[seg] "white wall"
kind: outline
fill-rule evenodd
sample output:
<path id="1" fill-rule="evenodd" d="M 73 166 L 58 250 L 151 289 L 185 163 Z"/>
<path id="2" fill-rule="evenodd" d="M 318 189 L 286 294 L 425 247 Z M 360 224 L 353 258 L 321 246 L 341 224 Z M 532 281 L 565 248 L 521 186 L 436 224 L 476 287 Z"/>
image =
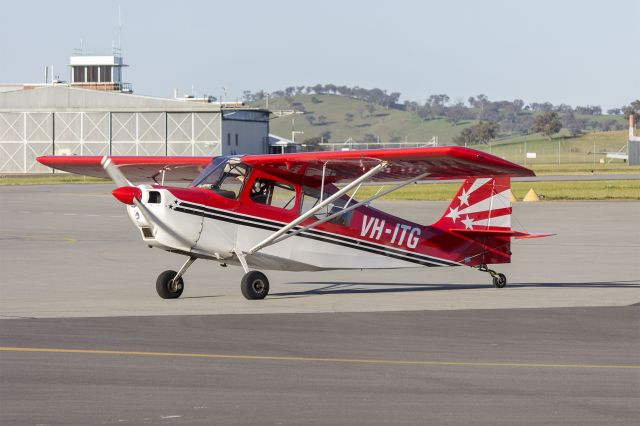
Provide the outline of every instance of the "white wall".
<path id="1" fill-rule="evenodd" d="M 221 143 L 222 155 L 251 154 L 264 154 L 268 153 L 267 147 L 268 127 L 268 122 L 258 122 L 227 120 L 222 119 Z M 236 146 L 236 134 L 238 143 Z"/>

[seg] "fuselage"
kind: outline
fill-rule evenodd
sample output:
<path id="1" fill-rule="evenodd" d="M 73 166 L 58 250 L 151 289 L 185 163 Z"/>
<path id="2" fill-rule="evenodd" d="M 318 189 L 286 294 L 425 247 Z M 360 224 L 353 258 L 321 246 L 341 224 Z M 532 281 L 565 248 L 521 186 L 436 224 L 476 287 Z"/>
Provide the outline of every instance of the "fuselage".
<path id="1" fill-rule="evenodd" d="M 246 257 L 247 263 L 253 268 L 297 271 L 339 269 L 398 268 L 475 265 L 481 260 L 468 254 L 477 252 L 476 242 L 447 232 L 436 227 L 417 224 L 367 206 L 361 206 L 353 211 L 348 221 L 325 222 Z M 238 264 L 237 252 L 245 252 L 299 216 L 299 200 L 294 201 L 290 210 L 255 203 L 241 194 L 238 199 L 232 200 L 204 188 L 177 188 L 153 186 L 141 186 L 143 203 L 163 226 L 149 224 L 137 207 L 128 206 L 130 217 L 141 230 L 143 239 L 148 245 L 166 250 L 219 261 L 223 263 Z M 318 218 L 310 218 L 301 223 L 300 227 L 312 224 Z"/>
<path id="2" fill-rule="evenodd" d="M 332 201 L 327 199 L 339 190 L 333 185 L 290 181 L 263 171 L 247 167 L 240 162 L 214 161 L 188 188 L 141 185 L 140 201 L 145 211 L 133 205 L 128 206 L 130 217 L 140 229 L 144 240 L 150 246 L 191 256 L 213 259 L 225 263 L 238 264 L 240 252 L 251 268 L 303 271 L 308 270 L 430 267 L 501 263 L 509 260 L 508 244 L 496 239 L 482 240 L 450 232 L 441 226 L 423 226 L 386 213 L 364 204 L 352 210 L 347 208 L 357 203 L 346 194 Z M 304 214 L 311 215 L 289 231 L 294 236 L 256 250 L 251 249 Z"/>

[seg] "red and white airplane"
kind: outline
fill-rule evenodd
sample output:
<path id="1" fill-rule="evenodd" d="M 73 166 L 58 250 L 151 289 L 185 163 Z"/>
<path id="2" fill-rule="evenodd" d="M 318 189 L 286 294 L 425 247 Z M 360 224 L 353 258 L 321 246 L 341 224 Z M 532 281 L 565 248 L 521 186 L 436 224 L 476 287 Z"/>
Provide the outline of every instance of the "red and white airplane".
<path id="1" fill-rule="evenodd" d="M 531 170 L 488 154 L 461 147 L 436 147 L 432 148 L 397 149 L 219 157 L 114 157 L 47 156 L 38 158 L 39 162 L 52 168 L 89 176 L 111 177 L 118 187 L 112 194 L 127 206 L 128 213 L 147 245 L 183 255 L 189 258 L 178 271 L 164 271 L 157 278 L 156 289 L 161 298 L 178 298 L 184 290 L 183 275 L 196 259 L 206 259 L 242 267 L 245 273 L 241 281 L 241 293 L 248 299 L 262 299 L 269 293 L 269 280 L 260 270 L 317 271 L 321 270 L 469 266 L 490 273 L 495 287 L 506 286 L 506 277 L 488 268 L 489 264 L 509 263 L 511 238 L 529 238 L 550 235 L 519 232 L 511 229 L 510 176 L 534 176 Z M 466 179 L 439 220 L 431 225 L 417 224 L 375 209 L 368 204 L 375 199 L 416 181 L 429 180 Z M 362 201 L 355 200 L 363 182 L 385 183 L 389 187 Z M 187 187 L 163 185 L 169 174 L 172 181 L 195 179 Z M 135 186 L 131 181 L 150 180 L 154 183 Z"/>

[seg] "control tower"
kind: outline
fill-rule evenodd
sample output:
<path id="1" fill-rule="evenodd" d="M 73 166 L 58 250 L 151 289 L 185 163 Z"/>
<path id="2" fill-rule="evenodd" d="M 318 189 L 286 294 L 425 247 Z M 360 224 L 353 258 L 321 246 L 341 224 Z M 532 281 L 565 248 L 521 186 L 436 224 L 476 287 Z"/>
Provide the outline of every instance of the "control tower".
<path id="1" fill-rule="evenodd" d="M 124 63 L 120 48 L 113 48 L 111 55 L 104 56 L 88 54 L 81 49 L 74 49 L 70 58 L 70 86 L 80 88 L 112 92 L 133 93 L 132 85 L 122 81 L 122 68 L 129 66 Z"/>

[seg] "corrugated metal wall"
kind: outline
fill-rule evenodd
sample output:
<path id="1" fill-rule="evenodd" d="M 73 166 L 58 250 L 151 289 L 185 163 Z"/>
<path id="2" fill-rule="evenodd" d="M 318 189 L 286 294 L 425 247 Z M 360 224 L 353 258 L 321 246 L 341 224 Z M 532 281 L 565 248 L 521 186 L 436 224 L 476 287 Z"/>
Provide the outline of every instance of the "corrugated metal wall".
<path id="1" fill-rule="evenodd" d="M 142 155 L 216 156 L 221 154 L 221 114 L 216 112 L 38 112 L 0 112 L 0 173 L 48 173 L 52 171 L 36 162 L 35 158 L 42 155 Z"/>

